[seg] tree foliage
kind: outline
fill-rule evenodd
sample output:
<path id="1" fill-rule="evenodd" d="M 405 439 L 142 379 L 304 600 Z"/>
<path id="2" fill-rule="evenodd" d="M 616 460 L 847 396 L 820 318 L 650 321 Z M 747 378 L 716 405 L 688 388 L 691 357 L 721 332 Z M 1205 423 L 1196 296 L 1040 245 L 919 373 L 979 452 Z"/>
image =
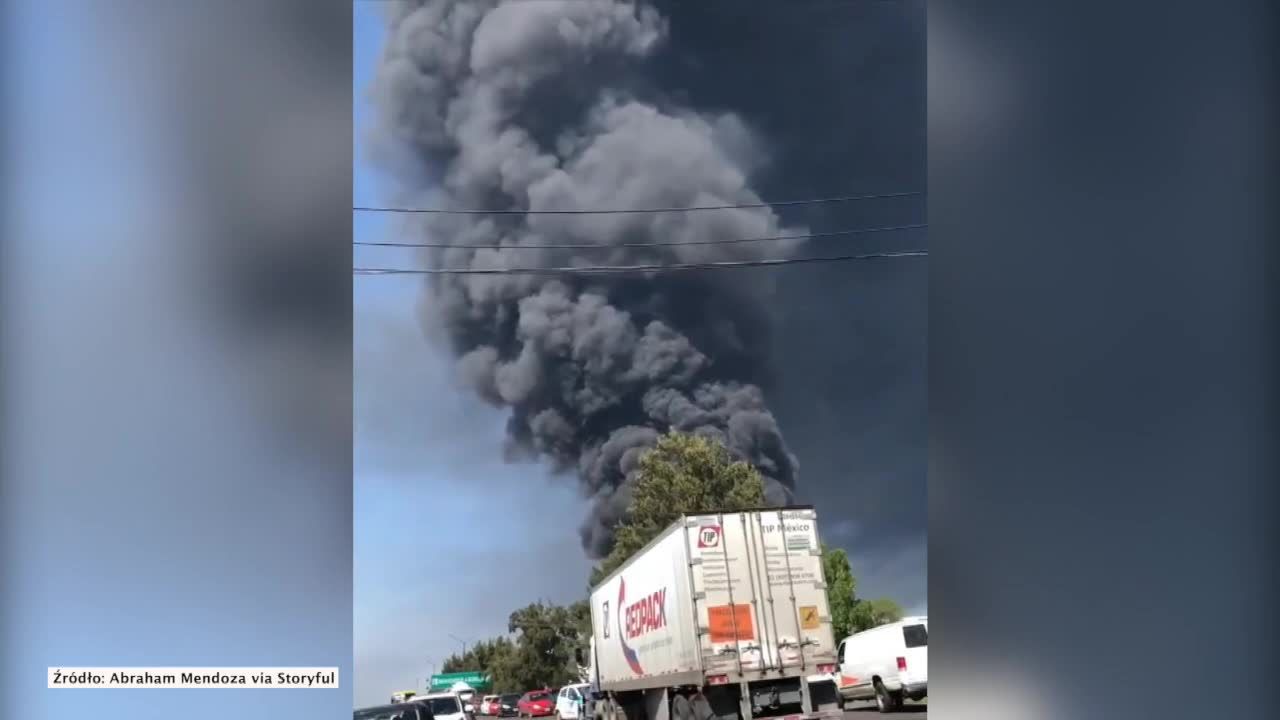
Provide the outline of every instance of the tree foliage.
<path id="1" fill-rule="evenodd" d="M 559 686 L 577 678 L 574 649 L 585 645 L 590 626 L 589 607 L 587 602 L 581 601 L 568 606 L 546 605 L 539 603 L 527 606 L 511 614 L 509 621 L 509 630 L 518 634 L 517 651 L 508 675 L 524 689 L 547 686 Z"/>
<path id="2" fill-rule="evenodd" d="M 827 591 L 834 636 L 837 642 L 852 633 L 856 623 L 856 581 L 851 569 L 847 553 L 841 549 L 831 549 L 824 545 L 822 549 L 823 556 L 824 576 L 828 587 Z"/>
<path id="3" fill-rule="evenodd" d="M 747 462 L 734 460 L 723 445 L 709 438 L 672 431 L 659 438 L 655 446 L 641 455 L 628 513 L 617 529 L 614 548 L 593 571 L 590 582 L 593 586 L 625 562 L 684 513 L 732 511 L 762 506 L 764 502 L 764 486 L 758 471 Z"/>
<path id="4" fill-rule="evenodd" d="M 834 636 L 837 642 L 851 634 L 901 619 L 904 612 L 897 603 L 887 598 L 869 600 L 857 598 L 856 582 L 845 550 L 830 548 L 824 545 L 822 549 L 825 580 L 828 586 L 828 600 L 831 612 Z"/>
<path id="5" fill-rule="evenodd" d="M 497 678 L 493 670 L 514 652 L 514 643 L 503 636 L 489 640 L 484 640 L 471 645 L 464 655 L 454 654 L 445 659 L 440 672 L 447 673 L 474 671 L 480 671 L 488 673 L 494 676 L 494 691 L 499 691 Z"/>
<path id="6" fill-rule="evenodd" d="M 509 616 L 508 629 L 514 639 L 501 637 L 476 643 L 464 655 L 452 654 L 443 664 L 443 673 L 477 670 L 490 674 L 495 693 L 519 692 L 538 687 L 556 687 L 578 679 L 574 649 L 587 647 L 590 630 L 589 605 L 585 600 L 566 606 L 535 603 L 516 610 Z"/>
<path id="7" fill-rule="evenodd" d="M 869 600 L 857 600 L 854 609 L 854 620 L 853 631 L 857 632 L 900 620 L 904 614 L 902 608 L 893 600 L 886 598 L 878 598 Z"/>

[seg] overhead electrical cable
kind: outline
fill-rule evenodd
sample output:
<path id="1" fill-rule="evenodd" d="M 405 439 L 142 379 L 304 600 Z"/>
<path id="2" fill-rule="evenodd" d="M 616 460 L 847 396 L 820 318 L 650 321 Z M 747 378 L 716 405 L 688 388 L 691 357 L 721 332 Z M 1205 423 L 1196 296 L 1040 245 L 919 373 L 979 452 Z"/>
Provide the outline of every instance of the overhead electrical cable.
<path id="1" fill-rule="evenodd" d="M 353 273 L 360 275 L 493 275 L 548 274 L 587 275 L 644 273 L 761 267 L 819 263 L 829 263 L 889 258 L 923 257 L 929 255 L 926 250 L 908 250 L 848 255 L 693 263 L 637 265 L 497 268 L 384 268 L 360 267 L 353 268 Z"/>
<path id="2" fill-rule="evenodd" d="M 492 249 L 501 250 L 582 249 L 638 248 L 655 247 L 722 245 L 761 242 L 813 239 L 925 228 L 927 223 L 863 228 L 804 234 L 706 240 L 643 242 L 629 242 L 609 244 L 585 243 L 554 243 L 523 245 L 501 244 L 482 244 L 391 241 L 353 241 L 353 245 L 373 247 L 432 248 Z"/>
<path id="3" fill-rule="evenodd" d="M 762 208 L 849 202 L 867 200 L 920 196 L 925 195 L 924 191 L 906 191 L 901 192 L 775 201 L 763 201 L 752 203 L 676 207 L 585 209 L 466 209 L 354 206 L 352 211 L 371 213 L 435 214 L 470 215 L 582 215 L 668 213 Z"/>

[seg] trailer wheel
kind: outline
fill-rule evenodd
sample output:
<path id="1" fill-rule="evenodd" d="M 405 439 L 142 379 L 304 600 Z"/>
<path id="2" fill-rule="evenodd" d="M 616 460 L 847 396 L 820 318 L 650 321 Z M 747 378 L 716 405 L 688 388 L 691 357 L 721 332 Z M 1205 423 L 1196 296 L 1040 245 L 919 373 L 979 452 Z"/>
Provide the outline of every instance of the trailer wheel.
<path id="1" fill-rule="evenodd" d="M 711 704 L 705 695 L 698 691 L 691 699 L 690 702 L 694 720 L 713 720 L 716 716 Z"/>
<path id="2" fill-rule="evenodd" d="M 687 697 L 683 695 L 676 695 L 672 701 L 671 706 L 671 713 L 673 720 L 695 720 L 694 713 L 692 705 Z"/>
<path id="3" fill-rule="evenodd" d="M 874 683 L 875 697 L 877 706 L 877 710 L 881 713 L 890 713 L 898 708 L 892 697 L 879 679 L 875 679 Z"/>

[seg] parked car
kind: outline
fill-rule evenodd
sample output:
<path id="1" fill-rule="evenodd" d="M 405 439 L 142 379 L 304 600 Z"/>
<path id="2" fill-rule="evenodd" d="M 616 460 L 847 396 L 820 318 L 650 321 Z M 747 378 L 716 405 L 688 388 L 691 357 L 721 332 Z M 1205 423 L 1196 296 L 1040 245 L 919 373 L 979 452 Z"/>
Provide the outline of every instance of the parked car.
<path id="1" fill-rule="evenodd" d="M 469 720 L 462 701 L 455 693 L 435 693 L 433 694 L 421 695 L 410 698 L 409 702 L 427 706 L 435 720 Z"/>
<path id="2" fill-rule="evenodd" d="M 840 643 L 838 652 L 839 666 L 839 692 L 844 700 L 853 700 L 874 698 L 881 713 L 891 712 L 900 708 L 905 699 L 917 700 L 927 696 L 928 657 L 928 621 L 926 616 L 910 617 L 852 635 Z"/>
<path id="3" fill-rule="evenodd" d="M 415 702 L 403 702 L 394 704 L 357 709 L 353 712 L 353 720 L 434 720 L 430 708 L 427 704 Z"/>
<path id="4" fill-rule="evenodd" d="M 547 716 L 554 712 L 554 705 L 553 696 L 545 690 L 527 691 L 518 702 L 518 715 L 523 718 L 529 718 Z"/>
<path id="5" fill-rule="evenodd" d="M 497 717 L 503 718 L 517 716 L 519 712 L 518 704 L 522 695 L 514 693 L 512 694 L 506 694 L 499 696 L 498 708 L 499 710 Z"/>
<path id="6" fill-rule="evenodd" d="M 586 698 L 590 687 L 586 682 L 567 686 L 560 689 L 556 697 L 555 716 L 561 720 L 579 720 L 586 702 Z"/>

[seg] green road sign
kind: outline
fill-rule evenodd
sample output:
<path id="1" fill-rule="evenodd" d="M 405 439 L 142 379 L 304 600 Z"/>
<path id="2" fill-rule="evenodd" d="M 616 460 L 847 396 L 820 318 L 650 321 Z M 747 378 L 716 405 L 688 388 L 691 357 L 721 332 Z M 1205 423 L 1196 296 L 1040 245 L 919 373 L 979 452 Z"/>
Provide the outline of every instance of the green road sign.
<path id="1" fill-rule="evenodd" d="M 459 682 L 464 683 L 476 690 L 483 690 L 489 687 L 491 680 L 489 675 L 480 671 L 467 671 L 465 672 L 439 674 L 431 676 L 430 683 L 430 688 L 432 692 L 446 691 Z"/>

